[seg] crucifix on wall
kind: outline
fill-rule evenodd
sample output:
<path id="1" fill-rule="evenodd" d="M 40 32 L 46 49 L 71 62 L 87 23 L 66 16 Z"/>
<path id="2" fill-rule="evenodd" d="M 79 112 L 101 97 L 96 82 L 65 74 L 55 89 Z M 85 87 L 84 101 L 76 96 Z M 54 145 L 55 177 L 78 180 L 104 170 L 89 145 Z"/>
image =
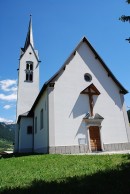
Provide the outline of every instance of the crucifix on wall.
<path id="1" fill-rule="evenodd" d="M 90 85 L 81 92 L 81 94 L 87 94 L 89 97 L 89 103 L 91 116 L 95 115 L 93 113 L 94 102 L 93 97 L 95 95 L 100 95 L 100 93 L 96 87 L 95 88 L 94 84 L 92 84 Z"/>

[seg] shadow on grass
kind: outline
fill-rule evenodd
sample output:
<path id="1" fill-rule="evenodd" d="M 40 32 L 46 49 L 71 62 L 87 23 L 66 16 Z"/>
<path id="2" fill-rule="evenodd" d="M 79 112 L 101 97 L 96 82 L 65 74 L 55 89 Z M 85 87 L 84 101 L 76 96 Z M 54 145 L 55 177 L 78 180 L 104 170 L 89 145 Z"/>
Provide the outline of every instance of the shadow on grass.
<path id="1" fill-rule="evenodd" d="M 6 189 L 1 192 L 0 193 L 3 194 L 29 194 L 27 193 L 34 194 L 83 194 L 81 193 L 88 194 L 116 194 L 130 194 L 130 162 L 127 163 L 120 166 L 118 166 L 116 170 L 103 171 L 99 171 L 98 173 L 87 176 L 81 176 L 77 177 L 67 178 L 63 181 L 63 180 L 56 182 L 58 181 L 46 182 L 42 180 L 34 180 L 29 187 L 23 188 L 13 188 L 15 189 L 10 188 Z M 122 157 L 127 157 L 128 160 L 130 160 L 130 155 L 126 155 Z"/>
<path id="2" fill-rule="evenodd" d="M 2 158 L 6 159 L 7 158 L 18 157 L 29 156 L 38 155 L 42 155 L 44 154 L 36 153 L 31 153 L 33 152 L 29 153 L 12 153 L 0 152 L 0 160 Z"/>

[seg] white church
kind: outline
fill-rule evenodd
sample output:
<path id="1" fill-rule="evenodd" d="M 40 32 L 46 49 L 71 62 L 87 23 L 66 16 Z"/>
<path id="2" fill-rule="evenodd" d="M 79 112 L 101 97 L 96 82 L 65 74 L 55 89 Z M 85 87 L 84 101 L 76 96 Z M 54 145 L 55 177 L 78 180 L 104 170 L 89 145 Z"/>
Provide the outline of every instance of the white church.
<path id="1" fill-rule="evenodd" d="M 127 91 L 116 78 L 89 42 L 85 37 L 81 40 L 77 46 L 72 52 L 63 65 L 43 86 L 39 93 L 39 59 L 38 52 L 34 47 L 32 28 L 32 20 L 30 17 L 28 32 L 24 46 L 21 50 L 18 73 L 18 89 L 17 112 L 17 126 L 15 136 L 15 145 L 14 152 L 25 153 L 25 152 L 48 153 L 67 154 L 82 153 L 102 151 L 127 150 L 130 149 L 130 129 L 126 110 L 124 102 L 124 95 L 128 93 Z"/>

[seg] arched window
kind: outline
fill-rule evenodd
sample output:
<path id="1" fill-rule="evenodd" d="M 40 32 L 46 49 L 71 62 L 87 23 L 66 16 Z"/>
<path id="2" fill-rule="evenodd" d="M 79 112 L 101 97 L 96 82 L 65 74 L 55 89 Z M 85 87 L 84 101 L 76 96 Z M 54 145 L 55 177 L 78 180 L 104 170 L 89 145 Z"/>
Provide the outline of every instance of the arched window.
<path id="1" fill-rule="evenodd" d="M 41 109 L 40 116 L 40 129 L 43 129 L 44 127 L 44 113 L 43 109 Z"/>
<path id="2" fill-rule="evenodd" d="M 25 80 L 28 82 L 33 82 L 33 62 L 31 61 L 27 61 L 26 64 L 25 76 Z"/>

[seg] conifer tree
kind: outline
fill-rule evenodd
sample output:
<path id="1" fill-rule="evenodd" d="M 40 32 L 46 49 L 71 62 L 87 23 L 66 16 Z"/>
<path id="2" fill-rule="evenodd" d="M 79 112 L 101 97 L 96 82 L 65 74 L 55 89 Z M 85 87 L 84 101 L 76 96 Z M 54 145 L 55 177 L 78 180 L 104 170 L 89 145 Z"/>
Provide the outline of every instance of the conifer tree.
<path id="1" fill-rule="evenodd" d="M 130 16 L 123 15 L 118 19 L 124 22 L 130 22 Z M 130 44 L 130 37 L 126 39 Z M 126 0 L 127 3 L 130 4 L 130 0 Z"/>

